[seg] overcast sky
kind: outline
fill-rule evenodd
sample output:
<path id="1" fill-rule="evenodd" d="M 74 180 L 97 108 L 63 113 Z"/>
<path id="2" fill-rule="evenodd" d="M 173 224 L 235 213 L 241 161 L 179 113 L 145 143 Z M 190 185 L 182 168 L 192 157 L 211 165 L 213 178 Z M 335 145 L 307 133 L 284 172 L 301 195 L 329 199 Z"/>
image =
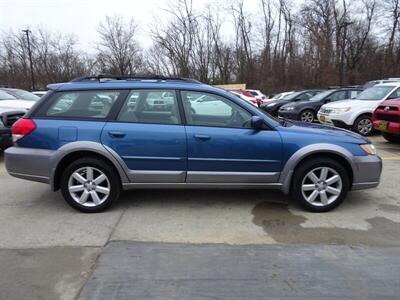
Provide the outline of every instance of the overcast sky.
<path id="1" fill-rule="evenodd" d="M 104 19 L 106 15 L 120 15 L 128 18 L 133 16 L 140 25 L 140 41 L 144 47 L 150 45 L 151 41 L 148 33 L 149 27 L 154 23 L 154 16 L 164 19 L 168 16 L 163 9 L 168 7 L 169 0 L 0 0 L 0 31 L 6 32 L 11 29 L 15 31 L 28 27 L 32 29 L 38 26 L 43 27 L 51 31 L 56 31 L 74 34 L 79 40 L 79 48 L 88 51 L 96 40 L 96 29 L 99 23 Z M 200 9 L 208 4 L 223 3 L 220 5 L 226 5 L 231 0 L 193 0 L 195 9 Z M 253 13 L 256 12 L 259 2 L 258 0 L 246 0 L 245 3 L 247 9 Z"/>

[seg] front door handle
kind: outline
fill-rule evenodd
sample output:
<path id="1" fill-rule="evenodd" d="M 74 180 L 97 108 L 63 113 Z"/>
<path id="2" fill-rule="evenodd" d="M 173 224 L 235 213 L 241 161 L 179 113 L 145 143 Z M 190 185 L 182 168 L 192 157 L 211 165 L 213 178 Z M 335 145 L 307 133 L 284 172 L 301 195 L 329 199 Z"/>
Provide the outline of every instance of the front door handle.
<path id="1" fill-rule="evenodd" d="M 108 134 L 110 137 L 115 138 L 121 138 L 125 136 L 126 134 L 125 132 L 117 131 L 109 131 Z"/>
<path id="2" fill-rule="evenodd" d="M 195 134 L 194 137 L 196 140 L 203 141 L 207 141 L 211 139 L 211 137 L 207 135 L 199 134 Z"/>

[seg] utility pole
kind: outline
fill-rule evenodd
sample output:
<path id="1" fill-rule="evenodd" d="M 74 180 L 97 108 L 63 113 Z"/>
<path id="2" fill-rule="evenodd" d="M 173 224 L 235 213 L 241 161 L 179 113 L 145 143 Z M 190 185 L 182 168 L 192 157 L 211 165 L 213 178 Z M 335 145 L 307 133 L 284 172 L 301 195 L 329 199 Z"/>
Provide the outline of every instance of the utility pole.
<path id="1" fill-rule="evenodd" d="M 351 22 L 345 21 L 345 22 L 341 24 L 340 29 L 343 28 L 343 36 L 341 48 L 340 70 L 339 77 L 339 85 L 342 86 L 344 81 L 344 72 L 345 74 L 344 65 L 345 47 L 347 32 L 347 26 L 352 24 L 355 22 Z"/>
<path id="2" fill-rule="evenodd" d="M 31 81 L 32 91 L 36 90 L 35 89 L 35 85 L 34 72 L 33 68 L 32 55 L 30 41 L 30 35 L 31 31 L 28 29 L 24 30 L 22 30 L 26 35 L 27 41 L 28 53 L 30 64 Z"/>

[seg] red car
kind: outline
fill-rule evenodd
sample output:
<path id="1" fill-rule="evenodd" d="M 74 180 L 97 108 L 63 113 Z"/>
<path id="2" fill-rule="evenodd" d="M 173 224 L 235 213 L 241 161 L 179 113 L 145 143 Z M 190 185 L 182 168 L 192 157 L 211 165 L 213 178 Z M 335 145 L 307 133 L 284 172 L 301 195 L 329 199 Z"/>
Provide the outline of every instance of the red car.
<path id="1" fill-rule="evenodd" d="M 394 99 L 387 100 L 381 103 L 374 112 L 372 117 L 374 128 L 382 133 L 382 135 L 387 141 L 395 143 L 400 143 L 400 98 Z"/>
<path id="2" fill-rule="evenodd" d="M 262 102 L 261 99 L 257 99 L 253 94 L 246 90 L 242 89 L 239 89 L 235 90 L 229 90 L 230 92 L 251 103 L 256 106 L 260 106 Z"/>

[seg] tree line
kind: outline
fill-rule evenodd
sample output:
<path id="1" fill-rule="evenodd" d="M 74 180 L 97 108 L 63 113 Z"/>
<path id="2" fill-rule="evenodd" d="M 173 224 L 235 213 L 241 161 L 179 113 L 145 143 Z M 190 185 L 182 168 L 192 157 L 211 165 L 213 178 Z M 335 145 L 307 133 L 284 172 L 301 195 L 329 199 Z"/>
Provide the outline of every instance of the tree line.
<path id="1" fill-rule="evenodd" d="M 260 89 L 268 93 L 303 88 L 361 84 L 368 80 L 390 77 L 400 77 L 400 0 L 305 0 L 300 3 L 289 0 L 258 0 L 258 10 L 247 12 L 243 0 L 231 0 L 227 3 L 210 5 L 200 10 L 194 9 L 192 0 L 172 0 L 165 12 L 170 16 L 165 20 L 154 20 L 149 28 L 142 28 L 133 17 L 128 20 L 118 16 L 107 16 L 97 29 L 98 41 L 92 54 L 79 50 L 77 37 L 69 33 L 57 33 L 41 28 L 31 29 L 30 44 L 32 59 L 32 69 L 36 84 L 35 89 L 44 89 L 48 83 L 66 81 L 79 76 L 102 73 L 121 74 L 155 74 L 195 78 L 209 84 L 247 83 L 248 87 Z M 20 31 L 11 31 L 0 34 L 0 85 L 31 89 L 30 64 L 26 35 Z M 152 46 L 144 48 L 138 36 L 140 30 L 151 35 Z"/>

